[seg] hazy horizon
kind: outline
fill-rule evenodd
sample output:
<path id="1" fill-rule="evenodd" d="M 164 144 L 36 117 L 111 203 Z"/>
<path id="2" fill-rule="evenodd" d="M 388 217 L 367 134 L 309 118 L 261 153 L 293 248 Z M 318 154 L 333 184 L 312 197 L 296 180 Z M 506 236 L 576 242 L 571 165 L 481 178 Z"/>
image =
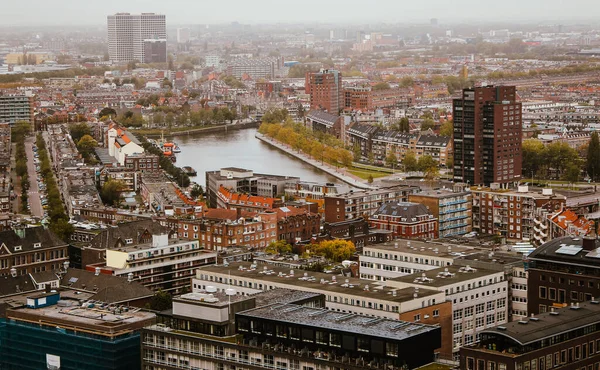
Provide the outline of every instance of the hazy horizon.
<path id="1" fill-rule="evenodd" d="M 0 26 L 45 26 L 86 25 L 93 26 L 106 25 L 106 15 L 122 12 L 136 13 L 149 12 L 166 14 L 168 25 L 205 24 L 216 24 L 234 22 L 250 24 L 299 23 L 360 23 L 377 22 L 396 23 L 400 22 L 427 23 L 430 18 L 437 18 L 441 24 L 445 23 L 490 21 L 498 23 L 505 22 L 537 22 L 542 21 L 553 22 L 596 21 L 590 14 L 600 11 L 600 3 L 592 3 L 588 0 L 572 0 L 568 2 L 561 0 L 505 0 L 501 2 L 487 3 L 476 0 L 424 0 L 412 2 L 388 0 L 375 0 L 371 3 L 353 0 L 332 0 L 328 1 L 306 0 L 300 3 L 278 2 L 271 0 L 233 0 L 209 3 L 187 0 L 106 0 L 102 2 L 87 2 L 79 0 L 57 0 L 58 5 L 50 7 L 48 1 L 30 0 L 25 11 L 22 3 L 11 2 L 4 4 L 0 19 Z"/>

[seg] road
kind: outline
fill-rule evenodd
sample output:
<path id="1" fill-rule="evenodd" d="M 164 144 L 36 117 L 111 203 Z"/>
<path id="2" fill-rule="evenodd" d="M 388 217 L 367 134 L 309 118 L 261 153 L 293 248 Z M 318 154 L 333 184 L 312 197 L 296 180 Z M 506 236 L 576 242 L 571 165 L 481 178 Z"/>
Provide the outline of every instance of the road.
<path id="1" fill-rule="evenodd" d="M 28 174 L 30 185 L 28 193 L 29 202 L 31 209 L 30 209 L 32 216 L 42 218 L 43 216 L 43 210 L 40 197 L 38 184 L 34 161 L 33 143 L 35 139 L 34 137 L 27 137 L 25 141 L 25 148 L 27 159 L 27 164 Z"/>

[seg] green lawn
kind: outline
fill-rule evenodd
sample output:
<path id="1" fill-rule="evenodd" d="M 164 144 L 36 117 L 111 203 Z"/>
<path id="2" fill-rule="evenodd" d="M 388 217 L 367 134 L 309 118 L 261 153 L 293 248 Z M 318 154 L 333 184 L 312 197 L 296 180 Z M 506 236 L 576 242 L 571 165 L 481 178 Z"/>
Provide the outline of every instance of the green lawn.
<path id="1" fill-rule="evenodd" d="M 387 176 L 390 174 L 376 171 L 372 171 L 364 169 L 350 168 L 352 169 L 348 169 L 348 172 L 352 173 L 352 174 L 361 178 L 362 179 L 367 180 L 372 175 L 373 179 L 382 177 Z"/>

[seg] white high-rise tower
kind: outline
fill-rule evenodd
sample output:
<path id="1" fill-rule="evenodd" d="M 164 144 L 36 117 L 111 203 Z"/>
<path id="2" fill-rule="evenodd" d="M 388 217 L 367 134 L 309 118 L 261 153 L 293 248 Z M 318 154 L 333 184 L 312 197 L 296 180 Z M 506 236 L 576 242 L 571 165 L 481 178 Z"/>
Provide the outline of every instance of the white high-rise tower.
<path id="1" fill-rule="evenodd" d="M 162 42 L 166 45 L 166 20 L 165 15 L 150 13 L 143 13 L 138 15 L 134 15 L 127 13 L 119 13 L 107 16 L 108 34 L 108 48 L 110 60 L 114 62 L 127 62 L 135 60 L 142 62 L 152 62 L 150 55 L 146 56 L 144 45 L 145 41 Z M 166 60 L 166 48 L 164 58 Z"/>

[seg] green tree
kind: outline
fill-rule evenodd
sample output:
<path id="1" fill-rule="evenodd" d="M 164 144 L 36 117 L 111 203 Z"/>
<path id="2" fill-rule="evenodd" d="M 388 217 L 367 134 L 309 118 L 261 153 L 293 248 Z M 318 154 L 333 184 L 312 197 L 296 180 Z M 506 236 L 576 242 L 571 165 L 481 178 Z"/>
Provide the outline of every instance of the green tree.
<path id="1" fill-rule="evenodd" d="M 396 156 L 394 152 L 390 150 L 386 157 L 385 161 L 387 166 L 392 167 L 398 166 L 397 165 L 398 161 Z"/>
<path id="2" fill-rule="evenodd" d="M 368 178 L 367 179 L 368 183 L 371 184 L 374 182 L 374 178 L 373 178 L 372 174 L 369 174 Z"/>
<path id="3" fill-rule="evenodd" d="M 11 129 L 11 141 L 16 142 L 27 136 L 31 133 L 31 124 L 27 121 L 17 121 Z"/>
<path id="4" fill-rule="evenodd" d="M 588 175 L 593 181 L 597 181 L 600 177 L 600 144 L 598 132 L 593 132 L 591 136 L 590 142 L 588 146 L 586 160 L 586 170 Z"/>
<path id="5" fill-rule="evenodd" d="M 88 135 L 84 135 L 76 144 L 77 148 L 82 155 L 84 159 L 88 160 L 89 157 L 93 152 L 96 147 L 98 147 L 98 143 L 92 136 Z"/>
<path id="6" fill-rule="evenodd" d="M 315 245 L 311 246 L 312 253 L 314 254 L 323 256 L 328 259 L 333 261 L 340 262 L 348 259 L 352 257 L 356 251 L 355 245 L 351 241 L 341 240 L 328 240 Z"/>
<path id="7" fill-rule="evenodd" d="M 373 91 L 388 90 L 391 88 L 389 84 L 385 82 L 380 82 L 376 84 L 372 87 Z"/>
<path id="8" fill-rule="evenodd" d="M 452 137 L 453 135 L 453 122 L 452 120 L 448 120 L 441 125 L 440 132 L 440 136 L 448 137 Z"/>
<path id="9" fill-rule="evenodd" d="M 265 250 L 266 253 L 271 254 L 282 254 L 291 253 L 293 249 L 291 245 L 285 240 L 278 240 L 278 241 L 270 243 Z"/>
<path id="10" fill-rule="evenodd" d="M 355 143 L 353 147 L 353 157 L 356 162 L 360 161 L 362 157 L 362 154 L 360 146 L 358 143 Z"/>
<path id="11" fill-rule="evenodd" d="M 435 125 L 435 121 L 433 119 L 429 118 L 425 118 L 421 123 L 421 131 L 426 131 L 430 129 L 434 129 Z"/>
<path id="12" fill-rule="evenodd" d="M 196 199 L 201 196 L 204 192 L 203 193 L 203 189 L 199 184 L 195 184 L 192 189 L 191 188 L 190 194 L 193 199 Z"/>
<path id="13" fill-rule="evenodd" d="M 61 240 L 65 241 L 69 241 L 71 236 L 74 232 L 74 226 L 68 222 L 63 210 L 63 217 L 59 218 L 55 221 L 51 221 L 49 227 L 52 232 L 58 236 Z"/>
<path id="14" fill-rule="evenodd" d="M 105 107 L 99 112 L 98 117 L 103 117 L 108 116 L 112 118 L 116 117 L 117 115 L 115 109 L 109 107 Z"/>
<path id="15" fill-rule="evenodd" d="M 101 190 L 100 195 L 104 203 L 109 205 L 116 206 L 118 205 L 121 199 L 121 193 L 126 187 L 125 183 L 120 180 L 109 179 L 103 185 Z"/>
<path id="16" fill-rule="evenodd" d="M 172 295 L 167 292 L 161 291 L 163 290 L 158 290 L 152 298 L 149 304 L 149 309 L 156 311 L 163 311 L 172 308 Z"/>
<path id="17" fill-rule="evenodd" d="M 403 87 L 412 87 L 414 84 L 414 80 L 413 78 L 409 76 L 404 76 L 406 77 L 403 77 L 400 83 L 400 86 Z"/>
<path id="18" fill-rule="evenodd" d="M 569 183 L 573 184 L 578 182 L 580 178 L 581 169 L 580 168 L 577 164 L 571 163 L 569 164 L 568 164 L 565 171 L 564 171 L 562 179 L 569 182 Z"/>
<path id="19" fill-rule="evenodd" d="M 401 132 L 408 133 L 410 132 L 410 123 L 408 118 L 407 117 L 403 117 L 395 124 L 397 124 L 396 129 Z"/>
<path id="20" fill-rule="evenodd" d="M 532 173 L 536 173 L 541 166 L 546 156 L 546 148 L 542 142 L 536 139 L 528 139 L 522 142 L 522 172 L 523 178 L 531 177 Z"/>
<path id="21" fill-rule="evenodd" d="M 416 157 L 415 153 L 411 151 L 408 151 L 405 155 L 403 160 L 402 162 L 406 172 L 411 172 L 419 170 L 419 166 Z"/>

